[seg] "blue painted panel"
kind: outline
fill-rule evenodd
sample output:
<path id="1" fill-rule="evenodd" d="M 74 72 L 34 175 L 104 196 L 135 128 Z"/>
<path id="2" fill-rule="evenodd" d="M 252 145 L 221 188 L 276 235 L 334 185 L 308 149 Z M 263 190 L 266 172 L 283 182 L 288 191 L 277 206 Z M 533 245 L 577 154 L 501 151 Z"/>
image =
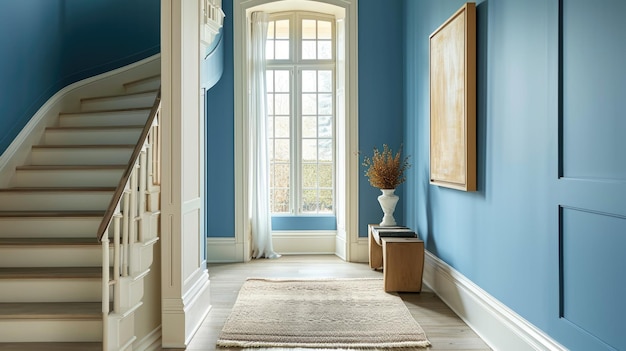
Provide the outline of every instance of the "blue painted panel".
<path id="1" fill-rule="evenodd" d="M 0 47 L 3 48 L 0 58 L 0 151 L 2 154 L 32 116 L 55 91 L 62 76 L 61 71 L 62 63 L 60 59 L 63 41 L 61 29 L 61 25 L 63 18 L 63 9 L 59 1 L 38 0 L 28 1 L 0 1 Z"/>
<path id="2" fill-rule="evenodd" d="M 332 216 L 272 216 L 272 230 L 336 230 L 336 217 Z"/>
<path id="3" fill-rule="evenodd" d="M 381 150 L 384 144 L 388 144 L 395 152 L 403 142 L 403 105 L 404 101 L 403 86 L 404 77 L 403 66 L 403 21 L 399 20 L 402 16 L 403 2 L 398 0 L 385 1 L 384 11 L 381 11 L 381 3 L 377 1 L 359 1 L 358 79 L 359 85 L 358 90 L 359 150 L 362 154 L 371 156 L 374 146 Z M 371 186 L 364 175 L 365 169 L 362 165 L 359 170 L 359 237 L 367 237 L 367 224 L 380 222 L 383 214 L 377 200 L 380 190 Z M 404 208 L 403 185 L 395 191 L 400 197 L 394 216 L 398 224 L 404 224 Z M 385 25 L 373 25 L 382 23 Z"/>
<path id="4" fill-rule="evenodd" d="M 598 178 L 626 180 L 626 162 L 616 162 L 615 150 L 626 150 L 626 119 L 624 113 L 624 97 L 626 97 L 626 67 L 623 62 L 626 55 L 626 23 L 623 18 L 626 8 L 626 1 L 607 1 L 595 2 L 583 0 L 564 0 L 563 6 L 563 172 L 565 177 L 584 178 Z"/>
<path id="5" fill-rule="evenodd" d="M 207 109 L 206 132 L 207 144 L 206 156 L 207 160 L 206 181 L 207 179 L 206 190 L 209 195 L 207 199 L 207 237 L 234 237 L 235 218 L 234 177 L 234 103 L 233 38 L 232 0 L 224 0 L 222 4 L 225 15 L 223 30 L 223 44 L 224 64 L 222 78 L 206 93 Z M 215 202 L 211 199 L 220 199 Z"/>
<path id="6" fill-rule="evenodd" d="M 594 337 L 599 339 L 614 349 L 621 350 L 626 349 L 626 339 L 623 334 L 623 323 L 615 321 L 621 321 L 626 313 L 626 282 L 623 278 L 623 270 L 626 265 L 626 255 L 622 252 L 626 246 L 626 218 L 572 209 L 564 208 L 562 214 L 562 316 L 569 321 Z"/>

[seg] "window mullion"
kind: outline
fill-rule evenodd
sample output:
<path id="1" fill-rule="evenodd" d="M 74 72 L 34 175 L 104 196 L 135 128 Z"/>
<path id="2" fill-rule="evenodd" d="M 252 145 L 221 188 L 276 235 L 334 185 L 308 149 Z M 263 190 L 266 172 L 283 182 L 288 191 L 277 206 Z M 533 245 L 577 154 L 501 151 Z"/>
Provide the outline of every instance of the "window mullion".
<path id="1" fill-rule="evenodd" d="M 293 168 L 292 178 L 294 187 L 293 188 L 292 194 L 294 201 L 294 214 L 298 215 L 302 213 L 302 174 L 301 170 L 302 166 L 301 123 L 301 70 L 295 65 L 291 75 L 295 78 L 293 81 L 292 108 L 292 133 L 293 137 L 292 142 L 293 154 L 292 152 Z"/>

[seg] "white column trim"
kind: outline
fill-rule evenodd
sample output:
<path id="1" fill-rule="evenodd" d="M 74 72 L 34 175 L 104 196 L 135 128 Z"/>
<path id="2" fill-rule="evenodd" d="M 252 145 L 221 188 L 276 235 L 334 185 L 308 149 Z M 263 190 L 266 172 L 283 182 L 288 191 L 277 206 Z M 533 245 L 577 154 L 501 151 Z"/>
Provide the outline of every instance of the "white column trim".
<path id="1" fill-rule="evenodd" d="M 200 66 L 200 16 L 201 0 L 161 0 L 162 97 L 161 122 L 162 129 L 161 242 L 162 270 L 161 274 L 162 314 L 162 345 L 166 348 L 185 348 L 210 310 L 210 291 L 204 244 L 205 244 L 203 187 L 204 177 L 204 140 L 203 115 L 201 109 Z"/>

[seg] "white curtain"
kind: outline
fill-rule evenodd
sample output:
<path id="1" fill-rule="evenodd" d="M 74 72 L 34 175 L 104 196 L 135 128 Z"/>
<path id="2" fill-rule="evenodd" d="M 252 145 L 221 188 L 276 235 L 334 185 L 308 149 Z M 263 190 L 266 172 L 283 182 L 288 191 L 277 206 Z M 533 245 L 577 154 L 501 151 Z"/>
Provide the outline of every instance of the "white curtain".
<path id="1" fill-rule="evenodd" d="M 253 12 L 252 16 L 251 41 L 251 60 L 249 110 L 248 116 L 249 120 L 249 167 L 250 221 L 252 236 L 252 257 L 257 258 L 275 258 L 280 257 L 273 249 L 271 234 L 271 222 L 269 192 L 269 163 L 267 149 L 267 122 L 265 44 L 267 36 L 268 14 L 261 12 Z"/>

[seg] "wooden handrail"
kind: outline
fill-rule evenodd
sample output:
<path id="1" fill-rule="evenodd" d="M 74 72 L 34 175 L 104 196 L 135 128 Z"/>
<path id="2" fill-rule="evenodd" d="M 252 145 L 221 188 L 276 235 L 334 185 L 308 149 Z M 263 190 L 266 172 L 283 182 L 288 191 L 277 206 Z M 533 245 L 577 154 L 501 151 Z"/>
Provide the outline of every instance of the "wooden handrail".
<path id="1" fill-rule="evenodd" d="M 117 186 L 112 198 L 97 231 L 97 239 L 100 243 L 105 234 L 118 204 L 137 161 L 148 136 L 154 120 L 160 109 L 161 99 L 161 89 L 160 86 L 151 109 L 150 114 L 132 154 L 121 179 Z"/>

